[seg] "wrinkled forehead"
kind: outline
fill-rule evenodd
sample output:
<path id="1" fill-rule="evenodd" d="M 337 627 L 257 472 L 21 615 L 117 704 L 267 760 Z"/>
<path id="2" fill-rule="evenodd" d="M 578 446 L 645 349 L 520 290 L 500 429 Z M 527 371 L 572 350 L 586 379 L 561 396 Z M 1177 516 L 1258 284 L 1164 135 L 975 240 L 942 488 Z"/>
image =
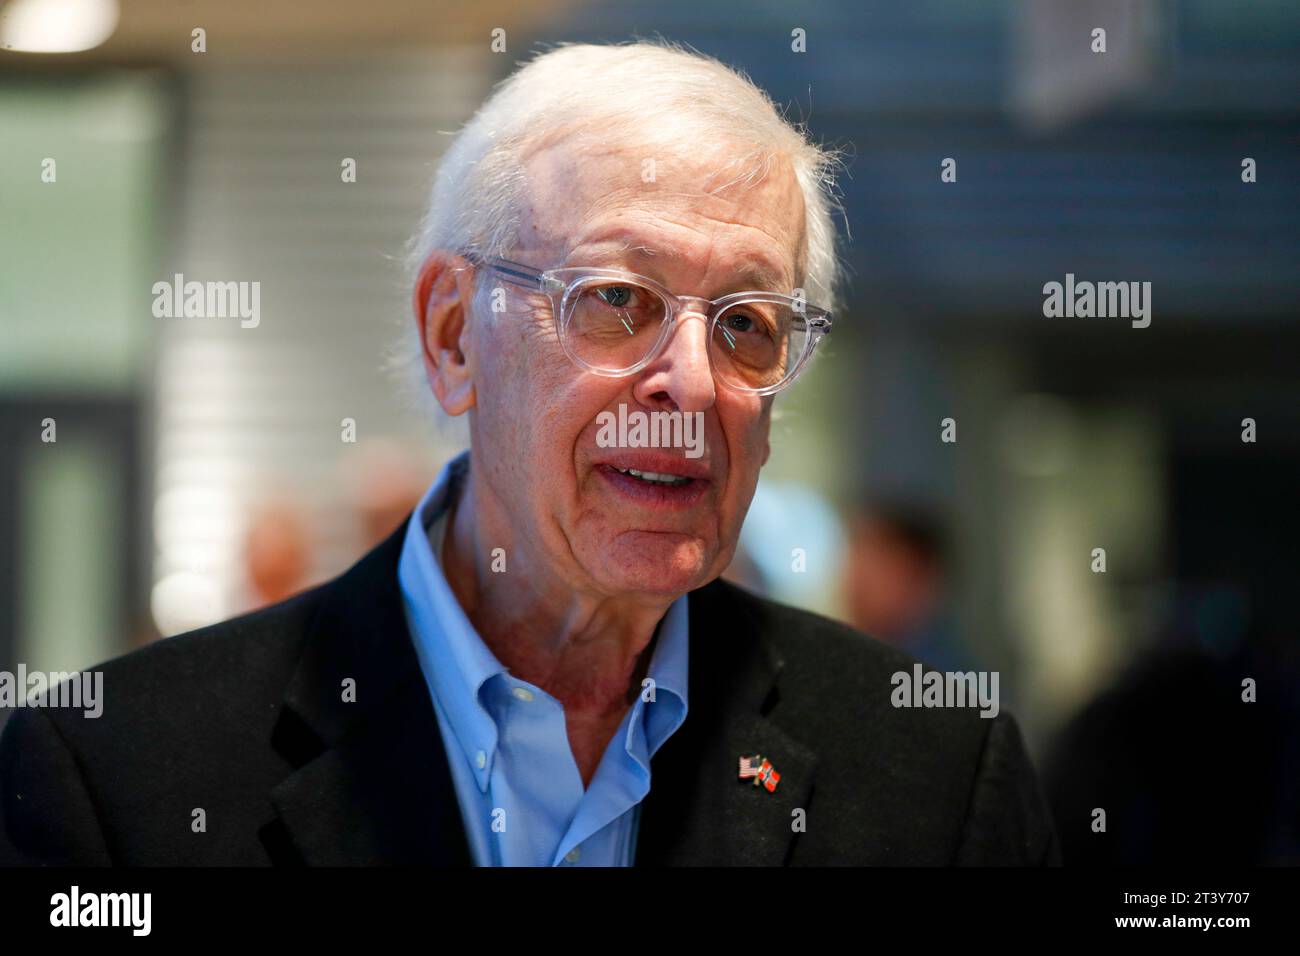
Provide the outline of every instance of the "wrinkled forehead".
<path id="1" fill-rule="evenodd" d="M 554 136 L 525 153 L 523 160 L 526 185 L 520 216 L 520 246 L 540 249 L 557 263 L 578 249 L 645 246 L 657 258 L 702 256 L 762 264 L 775 285 L 793 284 L 804 273 L 805 213 L 803 196 L 789 159 L 750 143 L 720 140 L 684 130 L 678 140 L 662 132 L 653 139 L 620 129 L 604 134 L 598 124 Z"/>

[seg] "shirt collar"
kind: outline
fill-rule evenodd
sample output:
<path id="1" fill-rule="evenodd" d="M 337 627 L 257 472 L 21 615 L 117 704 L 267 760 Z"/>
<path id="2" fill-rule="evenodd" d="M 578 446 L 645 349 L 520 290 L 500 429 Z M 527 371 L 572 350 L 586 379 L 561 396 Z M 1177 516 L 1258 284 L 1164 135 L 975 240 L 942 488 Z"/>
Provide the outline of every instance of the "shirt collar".
<path id="1" fill-rule="evenodd" d="M 429 536 L 429 528 L 447 514 L 468 466 L 468 452 L 448 462 L 414 511 L 408 525 L 399 564 L 399 579 L 420 664 L 433 695 L 443 710 L 481 790 L 487 786 L 497 742 L 496 724 L 481 702 L 480 691 L 485 683 L 507 670 L 477 634 L 447 582 Z"/>
<path id="2" fill-rule="evenodd" d="M 656 707 L 645 707 L 644 693 L 639 695 L 635 707 L 645 717 L 631 721 L 627 743 L 628 752 L 640 758 L 640 745 L 635 742 L 636 735 L 643 737 L 645 763 L 651 757 L 684 720 L 688 709 L 688 595 L 684 595 L 671 604 L 661 622 L 655 648 L 647 672 L 647 678 L 653 681 Z M 663 694 L 669 695 L 668 707 Z M 674 707 L 671 700 L 674 696 L 676 700 Z"/>

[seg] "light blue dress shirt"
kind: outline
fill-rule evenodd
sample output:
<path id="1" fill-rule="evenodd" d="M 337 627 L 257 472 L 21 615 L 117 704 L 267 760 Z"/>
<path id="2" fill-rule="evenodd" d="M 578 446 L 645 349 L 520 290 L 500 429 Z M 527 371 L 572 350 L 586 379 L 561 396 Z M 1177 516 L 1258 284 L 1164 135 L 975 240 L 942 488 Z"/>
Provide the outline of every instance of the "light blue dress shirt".
<path id="1" fill-rule="evenodd" d="M 648 689 L 639 694 L 606 749 L 589 786 L 585 789 L 570 747 L 563 705 L 541 688 L 511 675 L 476 633 L 443 575 L 441 556 L 449 507 L 460 476 L 468 473 L 467 452 L 447 464 L 414 511 L 406 530 L 399 566 L 399 578 L 409 629 L 434 704 L 472 856 L 479 866 L 631 866 L 634 860 L 641 802 L 651 787 L 650 758 L 683 722 L 687 714 L 688 634 L 687 595 L 672 603 L 660 624 L 647 675 L 653 682 L 653 703 Z"/>

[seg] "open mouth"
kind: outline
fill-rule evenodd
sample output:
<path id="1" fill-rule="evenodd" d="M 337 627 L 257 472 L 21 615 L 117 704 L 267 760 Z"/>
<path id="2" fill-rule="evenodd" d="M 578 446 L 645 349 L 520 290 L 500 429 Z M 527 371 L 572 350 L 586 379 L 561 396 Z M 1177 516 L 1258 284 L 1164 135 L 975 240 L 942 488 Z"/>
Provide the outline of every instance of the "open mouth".
<path id="1" fill-rule="evenodd" d="M 626 469 L 611 466 L 615 471 L 653 485 L 658 485 L 668 487 L 682 487 L 694 481 L 692 478 L 639 470 L 630 468 Z"/>
<path id="2" fill-rule="evenodd" d="M 654 457 L 644 454 L 645 461 L 629 460 L 629 456 L 620 461 L 609 461 L 599 464 L 596 469 L 608 487 L 625 502 L 636 507 L 683 509 L 694 507 L 707 495 L 713 481 L 705 467 L 693 462 L 675 462 L 667 456 Z"/>

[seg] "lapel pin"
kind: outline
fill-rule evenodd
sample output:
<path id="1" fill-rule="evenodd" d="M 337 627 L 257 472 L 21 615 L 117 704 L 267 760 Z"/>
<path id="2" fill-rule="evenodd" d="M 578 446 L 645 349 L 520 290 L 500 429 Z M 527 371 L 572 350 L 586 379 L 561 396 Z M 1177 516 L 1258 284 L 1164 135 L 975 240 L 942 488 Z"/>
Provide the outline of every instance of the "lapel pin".
<path id="1" fill-rule="evenodd" d="M 753 779 L 753 786 L 763 785 L 769 792 L 774 792 L 781 777 L 770 761 L 761 755 L 739 757 L 739 780 Z"/>

